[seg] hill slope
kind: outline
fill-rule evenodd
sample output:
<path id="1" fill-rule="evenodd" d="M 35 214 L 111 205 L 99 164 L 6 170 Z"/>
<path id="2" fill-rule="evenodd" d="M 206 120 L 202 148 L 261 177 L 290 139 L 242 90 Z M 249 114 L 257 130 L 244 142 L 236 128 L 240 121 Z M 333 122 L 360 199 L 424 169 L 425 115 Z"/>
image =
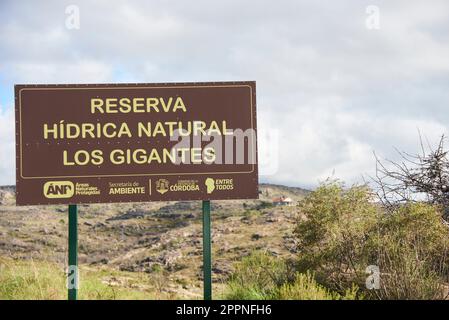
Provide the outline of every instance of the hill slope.
<path id="1" fill-rule="evenodd" d="M 145 273 L 153 280 L 162 278 L 164 294 L 187 298 L 201 297 L 202 257 L 201 201 L 190 202 L 164 202 L 80 205 L 79 214 L 79 262 L 89 268 L 104 268 L 118 272 L 126 272 Z M 216 289 L 220 290 L 220 285 L 230 273 L 234 261 L 256 249 L 267 250 L 276 255 L 288 256 L 295 243 L 291 237 L 297 206 L 285 207 L 271 207 L 271 199 L 283 195 L 298 201 L 308 192 L 302 189 L 266 184 L 261 184 L 260 189 L 260 200 L 241 200 L 212 201 L 213 272 Z M 53 263 L 64 266 L 67 258 L 67 206 L 41 206 L 15 207 L 14 187 L 0 187 L 0 257 L 21 261 L 32 259 Z M 107 272 L 104 281 L 108 282 Z M 114 281 L 120 283 L 121 279 Z"/>

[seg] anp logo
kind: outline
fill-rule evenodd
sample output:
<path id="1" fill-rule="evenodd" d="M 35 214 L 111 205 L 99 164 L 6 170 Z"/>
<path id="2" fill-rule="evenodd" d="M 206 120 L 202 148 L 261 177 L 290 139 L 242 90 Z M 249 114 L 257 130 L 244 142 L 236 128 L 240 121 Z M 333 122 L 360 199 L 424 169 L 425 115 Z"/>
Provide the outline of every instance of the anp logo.
<path id="1" fill-rule="evenodd" d="M 74 194 L 74 184 L 70 181 L 49 181 L 44 184 L 43 189 L 43 193 L 46 198 L 71 198 Z"/>

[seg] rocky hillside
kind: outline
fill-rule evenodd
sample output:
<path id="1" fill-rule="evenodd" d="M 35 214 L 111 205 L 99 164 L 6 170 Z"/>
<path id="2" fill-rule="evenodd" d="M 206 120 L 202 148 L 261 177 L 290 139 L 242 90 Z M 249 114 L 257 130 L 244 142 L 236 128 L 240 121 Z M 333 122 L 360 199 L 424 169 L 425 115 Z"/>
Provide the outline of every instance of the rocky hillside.
<path id="1" fill-rule="evenodd" d="M 131 272 L 142 272 L 159 277 L 163 274 L 164 284 L 161 289 L 180 297 L 193 298 L 201 296 L 202 256 L 201 201 L 169 202 L 81 205 L 79 209 L 79 259 L 81 264 L 92 267 L 104 267 Z M 218 291 L 232 269 L 233 262 L 255 249 L 267 250 L 278 256 L 288 256 L 294 245 L 292 231 L 297 210 L 295 204 L 308 192 L 303 189 L 274 185 L 264 184 L 260 185 L 260 200 L 238 200 L 212 201 L 212 237 L 214 285 Z M 41 206 L 15 207 L 14 187 L 0 187 L 0 257 L 24 260 L 30 259 L 50 261 L 65 265 L 67 253 L 67 206 Z M 271 199 L 282 196 L 293 199 L 293 206 L 272 206 Z"/>

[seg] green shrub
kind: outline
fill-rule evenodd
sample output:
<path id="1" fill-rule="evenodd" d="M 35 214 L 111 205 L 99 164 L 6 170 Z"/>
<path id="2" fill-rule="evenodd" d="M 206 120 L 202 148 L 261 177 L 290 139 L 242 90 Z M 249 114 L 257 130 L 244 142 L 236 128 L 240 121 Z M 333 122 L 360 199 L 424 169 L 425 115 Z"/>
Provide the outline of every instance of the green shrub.
<path id="1" fill-rule="evenodd" d="M 276 258 L 264 252 L 256 251 L 244 258 L 235 265 L 235 270 L 231 276 L 227 284 L 227 291 L 224 297 L 225 299 L 242 300 L 263 300 L 267 299 L 300 300 L 306 299 L 323 300 L 346 299 L 353 299 L 356 297 L 357 289 L 353 288 L 343 295 L 331 291 L 317 284 L 311 273 L 302 274 L 296 273 L 290 268 L 288 263 L 282 259 Z"/>
<path id="2" fill-rule="evenodd" d="M 346 189 L 339 182 L 331 182 L 321 186 L 315 191 L 311 193 L 301 202 L 299 206 L 304 218 L 299 218 L 295 232 L 298 242 L 298 272 L 314 271 L 319 282 L 332 289 L 342 293 L 354 283 L 358 285 L 363 284 L 366 277 L 364 272 L 367 266 L 374 263 L 373 256 L 372 243 L 370 239 L 374 232 L 380 209 L 372 201 L 372 195 L 367 187 L 357 186 Z"/>
<path id="3" fill-rule="evenodd" d="M 270 299 L 279 286 L 286 282 L 288 277 L 288 269 L 286 263 L 281 259 L 277 259 L 264 252 L 256 251 L 244 258 L 239 262 L 235 264 L 235 269 L 228 282 L 229 291 L 226 296 L 227 299 L 247 299 L 251 300 L 258 299 Z"/>
<path id="4" fill-rule="evenodd" d="M 380 289 L 376 290 L 363 289 L 363 295 L 368 298 L 389 299 L 426 299 L 443 298 L 443 284 L 448 281 L 449 232 L 447 226 L 442 223 L 439 208 L 423 203 L 409 203 L 388 212 L 375 202 L 370 189 L 364 186 L 356 186 L 346 189 L 340 182 L 327 182 L 310 194 L 300 203 L 302 217 L 298 219 L 295 231 L 298 241 L 298 257 L 297 266 L 299 271 L 314 270 L 318 283 L 343 294 L 354 285 L 360 288 L 365 288 L 365 282 L 368 275 L 364 273 L 368 265 L 378 265 L 380 272 Z"/>
<path id="5" fill-rule="evenodd" d="M 271 208 L 275 207 L 274 206 L 272 202 L 265 201 L 261 201 L 256 207 L 255 209 L 257 210 L 261 210 Z"/>
<path id="6" fill-rule="evenodd" d="M 308 272 L 304 274 L 297 273 L 294 283 L 287 283 L 281 286 L 275 299 L 286 300 L 352 300 L 357 299 L 358 288 L 354 286 L 346 291 L 342 296 L 336 292 L 333 292 L 318 284 L 311 273 Z"/>
<path id="7" fill-rule="evenodd" d="M 376 246 L 378 250 L 378 264 L 382 274 L 381 289 L 371 295 L 384 299 L 444 299 L 444 292 L 443 283 L 448 281 L 449 262 L 448 258 L 449 250 L 449 235 L 448 228 L 442 222 L 438 208 L 422 203 L 411 203 L 397 209 L 391 214 L 383 215 L 378 227 L 379 231 Z"/>

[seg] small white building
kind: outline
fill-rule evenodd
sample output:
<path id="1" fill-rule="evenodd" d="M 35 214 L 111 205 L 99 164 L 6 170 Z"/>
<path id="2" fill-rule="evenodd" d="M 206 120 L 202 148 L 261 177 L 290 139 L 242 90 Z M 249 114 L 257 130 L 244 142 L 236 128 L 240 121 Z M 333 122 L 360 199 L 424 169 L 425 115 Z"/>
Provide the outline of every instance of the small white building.
<path id="1" fill-rule="evenodd" d="M 283 196 L 280 197 L 272 199 L 273 205 L 278 206 L 289 206 L 293 205 L 293 200 L 291 198 Z"/>

